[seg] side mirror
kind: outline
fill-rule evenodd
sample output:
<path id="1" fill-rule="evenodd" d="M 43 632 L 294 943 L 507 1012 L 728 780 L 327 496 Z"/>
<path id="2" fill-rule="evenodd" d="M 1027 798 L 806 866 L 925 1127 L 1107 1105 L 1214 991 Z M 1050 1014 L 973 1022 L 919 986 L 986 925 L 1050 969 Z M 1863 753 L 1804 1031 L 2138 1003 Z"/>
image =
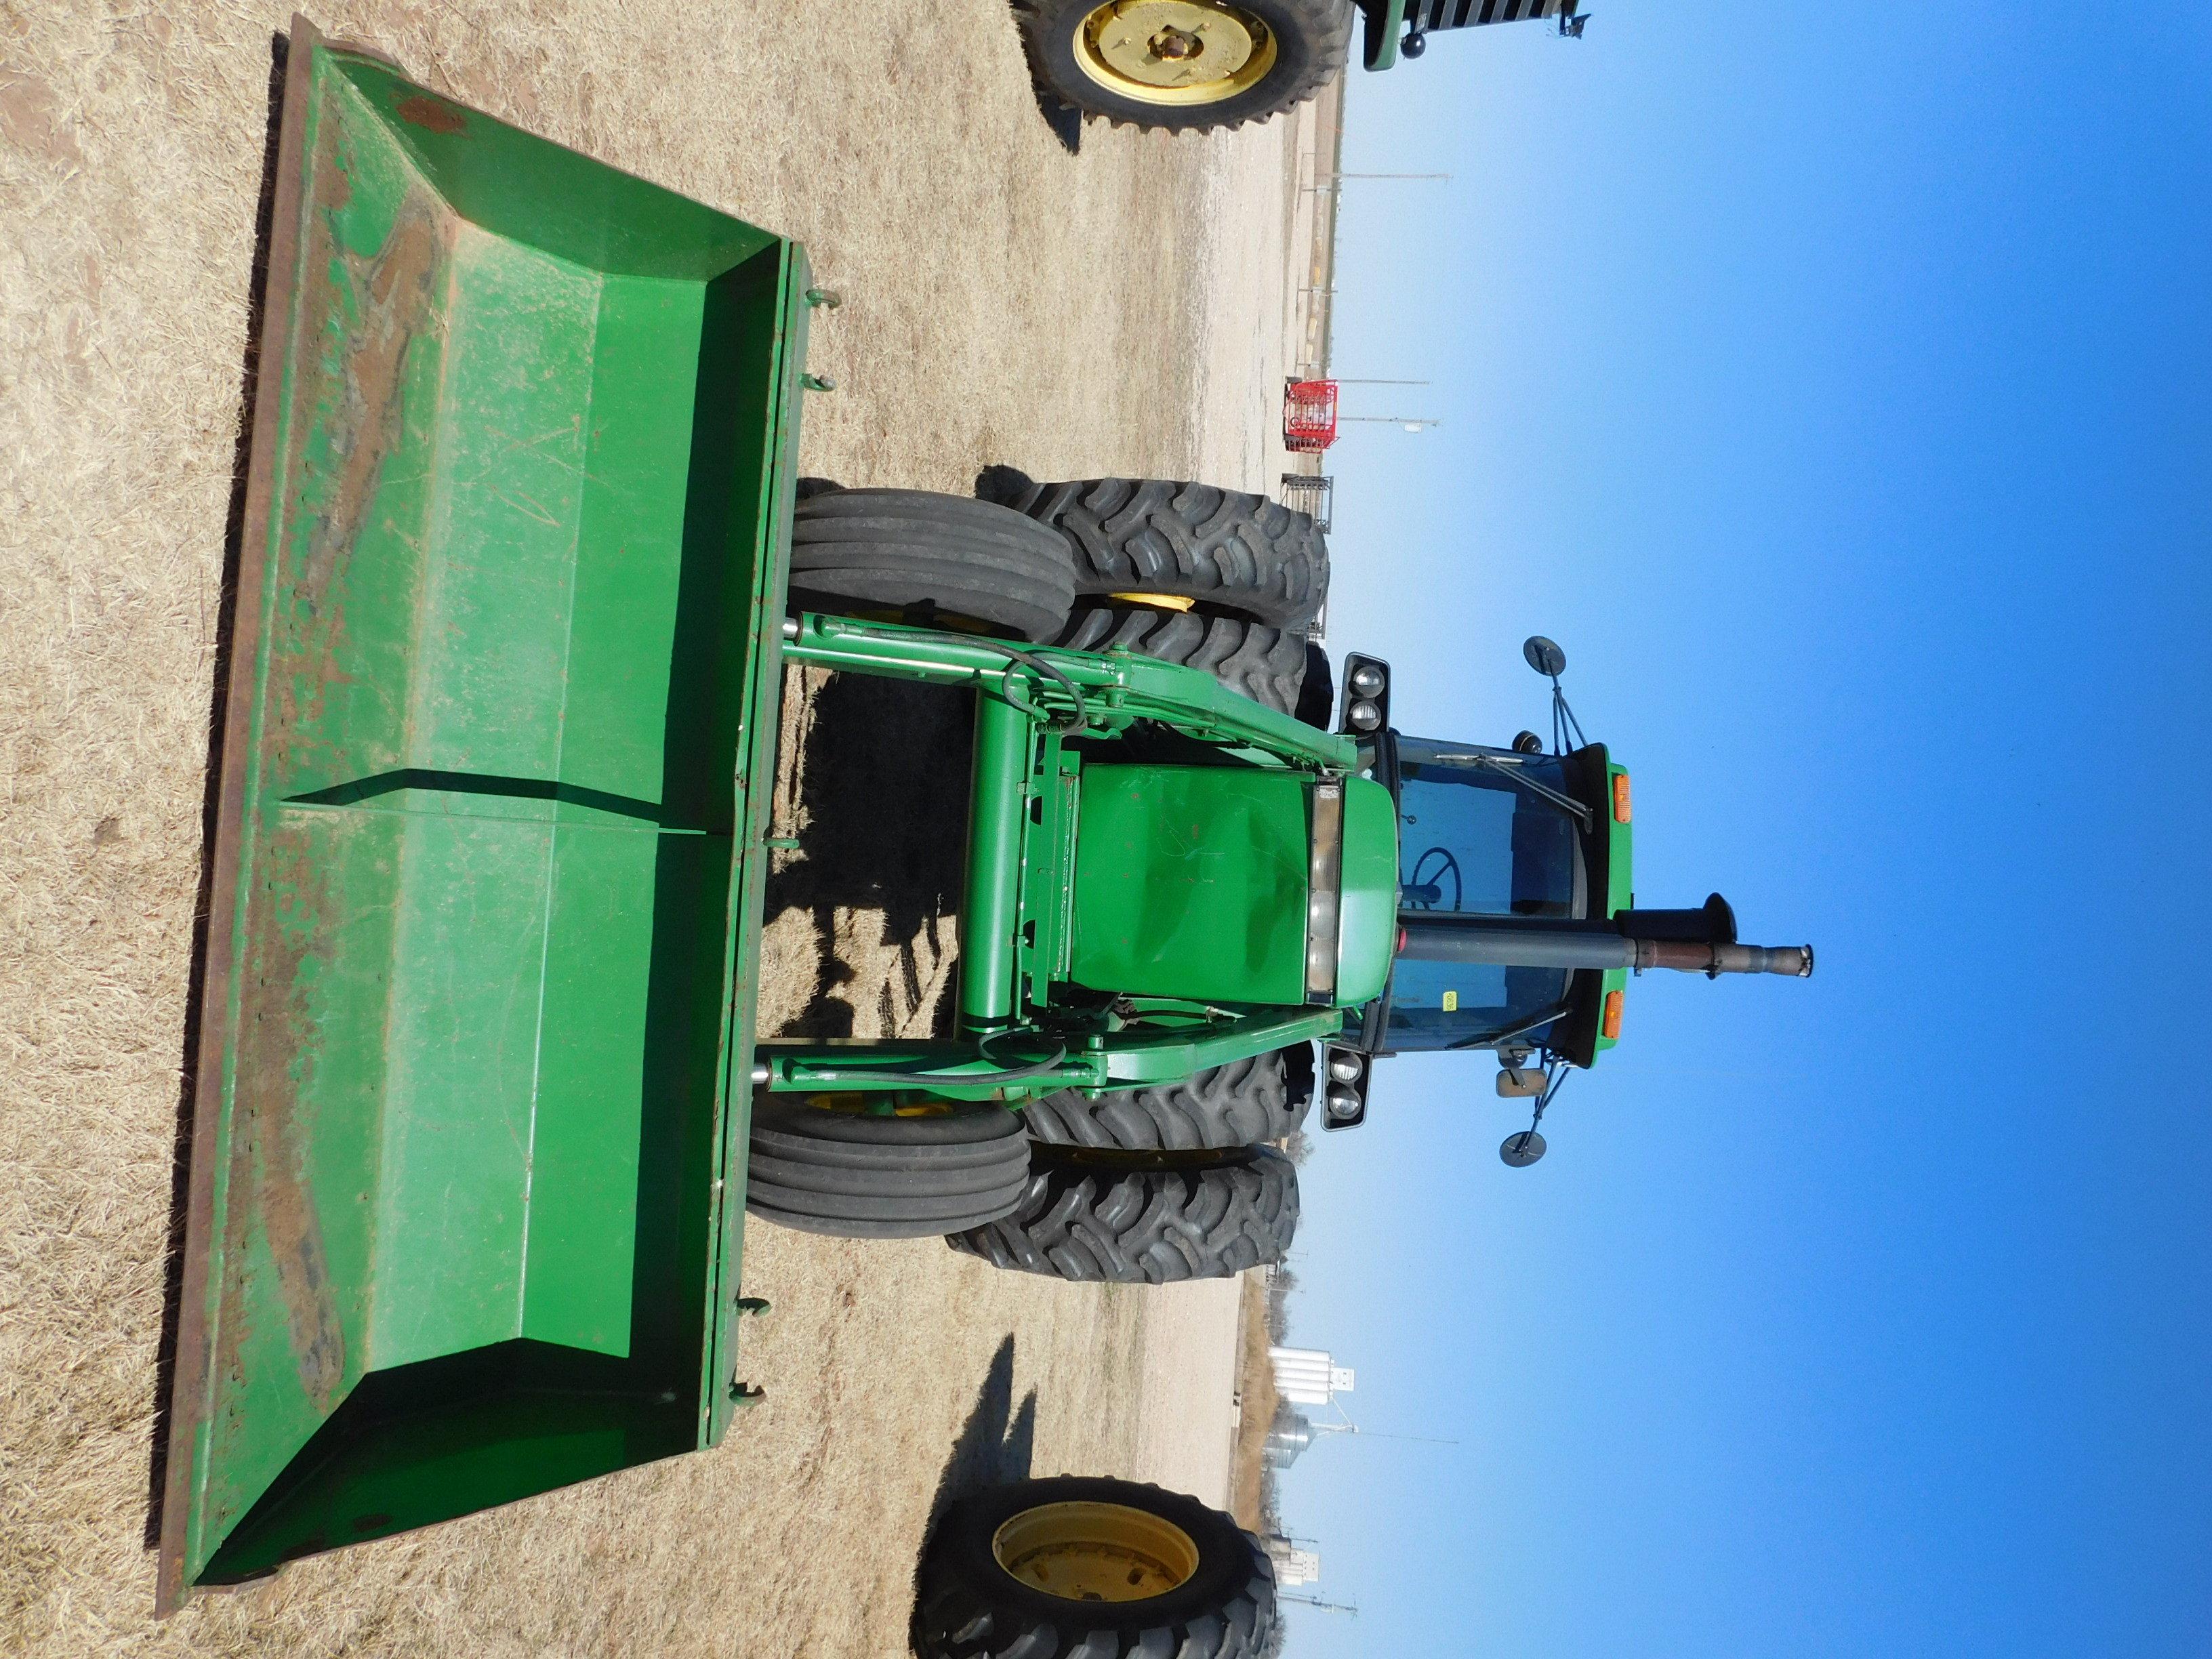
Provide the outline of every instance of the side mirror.
<path id="1" fill-rule="evenodd" d="M 1496 1091 L 1499 1097 L 1507 1099 L 1535 1097 L 1541 1095 L 1547 1086 L 1546 1074 L 1540 1068 L 1509 1066 L 1502 1068 L 1497 1075 Z"/>
<path id="2" fill-rule="evenodd" d="M 1523 1168 L 1540 1161 L 1547 1149 L 1541 1133 L 1531 1128 L 1516 1132 L 1506 1138 L 1499 1148 L 1500 1159 L 1510 1167 Z"/>
<path id="3" fill-rule="evenodd" d="M 1370 1058 L 1354 1049 L 1334 1046 L 1326 1048 L 1322 1076 L 1320 1080 L 1322 1129 L 1328 1131 L 1352 1128 L 1364 1122 L 1366 1109 L 1366 1094 L 1370 1069 Z"/>
<path id="4" fill-rule="evenodd" d="M 1522 648 L 1524 658 L 1535 672 L 1554 680 L 1565 671 L 1566 655 L 1556 642 L 1545 636 L 1536 635 L 1525 640 Z"/>
<path id="5" fill-rule="evenodd" d="M 1358 737 L 1370 737 L 1389 726 L 1389 670 L 1387 663 L 1380 659 L 1353 653 L 1346 656 L 1339 720 L 1339 731 Z"/>
<path id="6" fill-rule="evenodd" d="M 1523 641 L 1523 657 L 1533 670 L 1551 680 L 1554 750 L 1563 754 L 1573 748 L 1588 747 L 1588 742 L 1565 698 L 1558 679 L 1568 665 L 1565 653 L 1557 642 L 1543 635 L 1532 635 Z M 1540 753 L 1540 743 L 1533 733 L 1524 732 L 1516 737 L 1513 747 L 1517 752 Z M 1533 745 L 1523 749 L 1524 738 Z"/>

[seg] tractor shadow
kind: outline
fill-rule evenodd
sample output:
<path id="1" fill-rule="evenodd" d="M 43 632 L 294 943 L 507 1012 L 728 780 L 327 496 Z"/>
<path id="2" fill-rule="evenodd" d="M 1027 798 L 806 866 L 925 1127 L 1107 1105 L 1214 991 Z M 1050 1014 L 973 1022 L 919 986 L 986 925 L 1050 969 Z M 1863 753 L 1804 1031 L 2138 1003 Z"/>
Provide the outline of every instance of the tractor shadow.
<path id="1" fill-rule="evenodd" d="M 816 939 L 813 980 L 802 1009 L 775 1036 L 829 1039 L 854 1036 L 861 1000 L 874 999 L 879 1032 L 918 1034 L 949 1031 L 957 976 L 936 972 L 957 947 L 957 915 L 963 893 L 973 736 L 974 694 L 964 688 L 933 686 L 853 673 L 809 676 L 800 690 L 811 717 L 797 758 L 798 857 L 779 857 L 765 887 L 765 915 L 771 924 L 794 908 L 809 914 Z M 893 958 L 849 962 L 840 954 L 839 911 L 879 912 L 878 951 Z"/>
<path id="2" fill-rule="evenodd" d="M 1037 1398 L 1034 1388 L 1024 1395 L 1017 1408 L 1013 1397 L 1014 1338 L 1010 1334 L 996 1349 L 975 1403 L 944 1467 L 933 1496 L 915 1572 L 919 1583 L 921 1565 L 946 1510 L 957 1501 L 1003 1485 L 1029 1479 L 1032 1469 Z"/>

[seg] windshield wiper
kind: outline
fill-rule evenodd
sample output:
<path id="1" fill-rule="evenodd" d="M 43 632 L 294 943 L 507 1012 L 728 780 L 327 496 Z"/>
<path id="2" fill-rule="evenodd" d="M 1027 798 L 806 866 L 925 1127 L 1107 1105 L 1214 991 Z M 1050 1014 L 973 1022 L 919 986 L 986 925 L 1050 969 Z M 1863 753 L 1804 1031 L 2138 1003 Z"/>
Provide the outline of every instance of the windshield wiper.
<path id="1" fill-rule="evenodd" d="M 1455 1050 L 1480 1046 L 1496 1046 L 1527 1034 L 1565 1017 L 1568 1010 L 1568 1000 L 1563 999 L 1540 1015 L 1517 1026 L 1504 1032 L 1482 1034 L 1449 1045 L 1449 1049 Z"/>
<path id="2" fill-rule="evenodd" d="M 1587 805 L 1525 774 L 1518 761 L 1509 761 L 1501 757 L 1477 753 L 1441 757 L 1443 764 L 1483 767 L 1501 774 L 1517 786 L 1536 794 L 1571 813 L 1586 833 L 1593 830 L 1593 811 Z"/>

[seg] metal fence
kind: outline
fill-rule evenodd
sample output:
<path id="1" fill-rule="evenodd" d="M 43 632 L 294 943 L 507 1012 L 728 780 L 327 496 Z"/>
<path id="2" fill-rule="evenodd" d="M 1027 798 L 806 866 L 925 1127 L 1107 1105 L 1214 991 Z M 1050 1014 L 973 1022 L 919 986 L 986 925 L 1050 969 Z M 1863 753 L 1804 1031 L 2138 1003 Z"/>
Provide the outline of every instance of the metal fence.
<path id="1" fill-rule="evenodd" d="M 1317 528 L 1326 534 L 1332 529 L 1333 498 L 1333 477 L 1286 471 L 1281 476 L 1279 495 L 1284 504 L 1311 515 Z"/>

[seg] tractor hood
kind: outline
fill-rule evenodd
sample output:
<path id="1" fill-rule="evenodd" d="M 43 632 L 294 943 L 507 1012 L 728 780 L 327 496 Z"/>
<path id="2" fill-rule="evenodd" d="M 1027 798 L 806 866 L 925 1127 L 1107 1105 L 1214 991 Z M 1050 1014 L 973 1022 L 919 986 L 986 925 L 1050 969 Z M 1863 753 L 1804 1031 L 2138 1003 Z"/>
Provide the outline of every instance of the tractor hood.
<path id="1" fill-rule="evenodd" d="M 1382 994 L 1387 981 L 1395 946 L 1398 898 L 1398 842 L 1396 811 L 1388 789 L 1371 780 L 1352 779 L 1346 786 L 1335 1002 L 1341 1006 L 1357 1006 Z"/>
<path id="2" fill-rule="evenodd" d="M 1358 1004 L 1379 993 L 1389 963 L 1395 927 L 1395 815 L 1387 791 L 1366 779 L 1323 786 L 1302 772 L 1243 767 L 1097 764 L 1084 769 L 1078 817 L 1070 976 L 1079 985 L 1105 993 L 1251 1005 Z M 1310 975 L 1310 945 L 1321 954 Z"/>

